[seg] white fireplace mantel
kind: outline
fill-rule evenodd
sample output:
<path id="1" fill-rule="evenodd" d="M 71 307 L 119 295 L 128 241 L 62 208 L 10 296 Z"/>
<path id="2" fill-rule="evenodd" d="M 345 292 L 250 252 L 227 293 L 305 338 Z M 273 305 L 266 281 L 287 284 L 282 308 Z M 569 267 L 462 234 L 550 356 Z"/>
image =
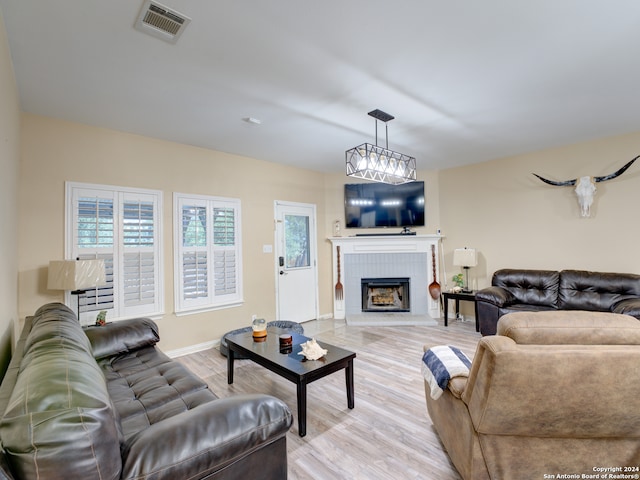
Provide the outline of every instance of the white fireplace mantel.
<path id="1" fill-rule="evenodd" d="M 413 264 L 411 268 L 420 270 L 420 280 L 411 285 L 412 295 L 412 312 L 407 314 L 407 318 L 415 318 L 422 316 L 431 320 L 439 318 L 440 314 L 440 304 L 439 299 L 432 299 L 428 292 L 428 284 L 433 281 L 433 267 L 435 261 L 435 273 L 439 272 L 439 250 L 441 235 L 362 235 L 364 236 L 332 237 L 328 239 L 332 244 L 333 274 L 333 286 L 338 282 L 338 246 L 340 253 L 340 280 L 343 285 L 343 299 L 336 298 L 335 291 L 333 296 L 334 310 L 334 319 L 347 319 L 348 324 L 357 298 L 361 297 L 361 292 L 349 275 L 349 262 L 345 261 L 347 256 L 369 254 L 368 259 L 372 259 L 372 263 L 376 263 L 378 257 L 382 261 L 390 255 L 401 254 L 420 254 L 410 257 L 420 259 L 419 265 Z M 403 316 L 398 314 L 393 317 Z"/>

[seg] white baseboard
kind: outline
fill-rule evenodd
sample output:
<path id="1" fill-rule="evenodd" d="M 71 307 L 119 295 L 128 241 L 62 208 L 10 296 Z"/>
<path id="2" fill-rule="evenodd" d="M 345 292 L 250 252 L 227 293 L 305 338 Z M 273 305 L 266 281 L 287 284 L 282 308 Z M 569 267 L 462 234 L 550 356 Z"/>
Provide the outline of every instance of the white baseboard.
<path id="1" fill-rule="evenodd" d="M 195 353 L 209 349 L 218 347 L 220 344 L 220 339 L 202 343 L 182 348 L 169 351 L 162 351 L 171 358 L 175 358 Z M 333 314 L 324 314 L 319 317 L 319 319 L 329 319 L 333 318 Z"/>
<path id="2" fill-rule="evenodd" d="M 171 358 L 174 358 L 195 353 L 209 349 L 217 347 L 220 343 L 220 339 L 215 340 L 178 349 L 165 352 L 164 353 Z"/>

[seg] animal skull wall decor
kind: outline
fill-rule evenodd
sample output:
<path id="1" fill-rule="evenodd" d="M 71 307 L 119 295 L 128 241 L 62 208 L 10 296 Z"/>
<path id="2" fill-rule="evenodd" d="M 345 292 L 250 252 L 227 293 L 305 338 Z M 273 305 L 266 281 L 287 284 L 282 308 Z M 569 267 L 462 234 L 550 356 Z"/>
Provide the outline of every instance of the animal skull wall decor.
<path id="1" fill-rule="evenodd" d="M 534 173 L 534 175 L 542 181 L 553 186 L 576 186 L 575 190 L 578 200 L 582 217 L 590 217 L 590 209 L 597 189 L 595 184 L 601 182 L 613 179 L 619 176 L 627 170 L 640 156 L 640 154 L 614 173 L 608 175 L 591 177 L 585 176 L 565 181 L 553 181 L 542 177 Z"/>

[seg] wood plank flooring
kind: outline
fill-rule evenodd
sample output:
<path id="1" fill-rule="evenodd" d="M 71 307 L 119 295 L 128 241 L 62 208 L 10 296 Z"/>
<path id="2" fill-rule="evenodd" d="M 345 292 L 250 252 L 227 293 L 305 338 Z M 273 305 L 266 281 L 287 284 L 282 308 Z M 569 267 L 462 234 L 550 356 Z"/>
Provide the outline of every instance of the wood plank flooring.
<path id="1" fill-rule="evenodd" d="M 426 409 L 424 385 L 420 370 L 423 345 L 447 344 L 457 346 L 472 359 L 480 336 L 472 322 L 451 321 L 445 328 L 441 318 L 437 326 L 371 327 L 347 326 L 344 321 L 324 320 L 304 323 L 305 335 L 357 352 L 354 363 L 355 379 L 355 409 L 348 410 L 343 370 L 308 385 L 307 435 L 301 439 L 298 434 L 295 385 L 248 360 L 236 360 L 233 386 L 227 384 L 226 359 L 215 349 L 176 358 L 206 381 L 219 397 L 258 392 L 274 395 L 286 402 L 294 415 L 294 423 L 287 436 L 289 480 L 322 480 L 347 479 L 380 480 L 417 479 L 459 480 L 460 476 L 450 462 L 434 429 Z"/>

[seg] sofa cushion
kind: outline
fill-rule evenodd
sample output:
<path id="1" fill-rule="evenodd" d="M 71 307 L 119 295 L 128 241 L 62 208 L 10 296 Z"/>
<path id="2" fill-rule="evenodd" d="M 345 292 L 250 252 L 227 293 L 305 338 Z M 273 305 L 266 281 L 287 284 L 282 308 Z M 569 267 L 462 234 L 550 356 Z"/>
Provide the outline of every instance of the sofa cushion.
<path id="1" fill-rule="evenodd" d="M 109 357 L 141 348 L 154 345 L 160 340 L 158 327 L 151 319 L 145 318 L 138 318 L 108 323 L 103 326 L 93 326 L 85 328 L 84 331 L 91 344 L 93 355 L 97 359 Z"/>
<path id="2" fill-rule="evenodd" d="M 25 341 L 24 354 L 26 356 L 35 344 L 41 349 L 46 345 L 51 347 L 55 345 L 64 345 L 71 349 L 84 352 L 91 354 L 91 347 L 90 343 L 82 331 L 73 311 L 61 303 L 50 303 L 39 308 L 31 319 L 31 329 Z"/>
<path id="3" fill-rule="evenodd" d="M 98 361 L 107 382 L 107 387 L 120 419 L 125 440 L 156 423 L 218 398 L 208 387 L 206 383 L 192 373 L 181 364 L 172 360 L 154 347 L 148 347 Z"/>
<path id="4" fill-rule="evenodd" d="M 19 374 L 0 425 L 0 437 L 12 470 L 20 478 L 36 478 L 59 479 L 85 478 L 118 479 L 121 471 L 120 440 L 112 406 L 104 378 L 92 355 L 88 342 L 72 311 L 59 303 L 37 312 L 33 319 L 32 330 L 25 342 L 26 350 L 21 362 Z"/>
<path id="5" fill-rule="evenodd" d="M 498 323 L 497 334 L 511 338 L 518 344 L 541 345 L 640 345 L 640 321 L 630 316 L 610 313 L 582 311 L 555 311 L 551 312 L 524 312 L 512 313 L 502 316 Z"/>
<path id="6" fill-rule="evenodd" d="M 640 297 L 640 275 L 617 273 L 607 273 L 573 270 L 565 270 L 560 272 L 559 295 L 558 304 L 560 309 L 573 310 L 611 311 L 613 306 L 622 300 Z"/>
<path id="7" fill-rule="evenodd" d="M 557 307 L 558 295 L 559 274 L 557 271 L 539 270 L 501 269 L 495 272 L 492 279 L 492 285 L 504 288 L 510 291 L 515 298 L 515 302 L 519 303 L 552 307 Z"/>

